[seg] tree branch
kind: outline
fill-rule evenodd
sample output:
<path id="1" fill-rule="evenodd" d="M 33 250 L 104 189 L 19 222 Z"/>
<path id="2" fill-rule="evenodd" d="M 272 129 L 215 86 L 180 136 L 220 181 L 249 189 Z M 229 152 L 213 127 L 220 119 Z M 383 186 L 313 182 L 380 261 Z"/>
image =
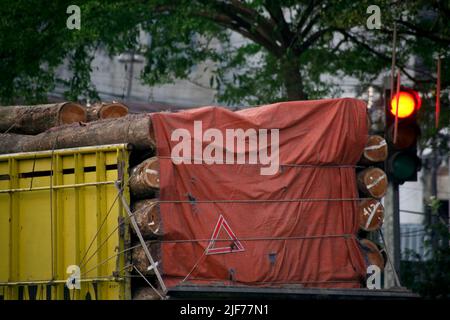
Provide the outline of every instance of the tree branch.
<path id="1" fill-rule="evenodd" d="M 301 44 L 297 49 L 299 52 L 300 53 L 304 52 L 307 49 L 312 45 L 324 35 L 329 32 L 334 30 L 333 28 L 329 27 L 327 28 L 326 28 L 319 30 L 311 35 L 310 37 L 301 43 Z"/>
<path id="2" fill-rule="evenodd" d="M 244 5 L 239 1 L 235 0 L 231 0 L 230 4 L 218 1 L 213 4 L 213 6 L 217 7 L 219 12 L 227 15 L 234 20 L 240 25 L 246 29 L 248 33 L 254 33 L 258 34 L 258 38 L 265 38 L 264 43 L 272 43 L 270 47 L 272 47 L 272 52 L 280 54 L 280 48 L 277 42 L 282 43 L 282 39 L 275 32 L 276 26 L 268 21 L 265 17 L 261 16 L 258 12 Z"/>
<path id="3" fill-rule="evenodd" d="M 415 25 L 405 21 L 400 20 L 396 20 L 396 23 L 403 25 L 409 29 L 414 31 L 408 32 L 404 32 L 406 33 L 417 36 L 427 38 L 436 42 L 439 42 L 443 44 L 448 45 L 450 44 L 450 39 L 449 37 L 445 37 L 439 36 L 430 32 L 430 31 L 422 29 Z"/>
<path id="4" fill-rule="evenodd" d="M 335 46 L 331 52 L 332 56 L 333 55 L 340 49 L 341 45 L 348 41 L 348 37 L 346 36 L 344 36 L 344 38 L 340 40 L 336 46 Z"/>
<path id="5" fill-rule="evenodd" d="M 291 31 L 289 26 L 285 20 L 283 12 L 278 2 L 279 1 L 270 0 L 266 0 L 264 6 L 268 12 L 271 17 L 271 18 L 278 27 L 281 32 L 281 38 L 282 38 L 285 45 L 286 46 L 288 46 L 290 41 L 294 35 Z"/>
<path id="6" fill-rule="evenodd" d="M 378 57 L 383 60 L 388 61 L 386 62 L 391 62 L 392 58 L 379 52 L 375 50 L 371 47 L 365 43 L 361 41 L 355 36 L 343 29 L 339 29 L 336 31 L 338 31 L 345 36 L 346 36 L 356 44 L 363 48 L 367 51 Z M 405 66 L 398 63 L 397 62 L 397 66 L 412 82 L 417 82 L 417 79 L 413 77 L 410 73 L 406 71 Z"/>
<path id="7" fill-rule="evenodd" d="M 299 39 L 303 39 L 311 30 L 320 17 L 320 13 L 318 13 L 312 18 L 310 18 L 313 13 L 314 9 L 320 6 L 321 1 L 310 0 L 307 6 L 302 13 L 299 21 L 296 27 L 296 32 L 290 43 L 289 47 L 294 46 Z M 308 20 L 309 17 L 309 23 L 305 26 Z"/>
<path id="8" fill-rule="evenodd" d="M 236 7 L 232 7 L 232 5 L 217 2 L 213 4 L 216 8 L 215 10 L 193 10 L 192 15 L 215 22 L 224 27 L 232 30 L 260 45 L 267 49 L 271 53 L 278 57 L 282 55 L 281 49 L 271 37 L 262 29 L 261 25 L 255 22 L 254 17 L 249 17 L 248 15 L 254 12 L 251 8 L 245 7 L 236 1 L 232 0 Z M 152 8 L 152 13 L 161 13 L 174 11 L 178 10 L 177 6 L 171 5 L 163 5 Z M 207 1 L 202 3 L 206 6 L 211 3 Z M 244 17 L 240 16 L 236 12 L 243 13 Z M 256 10 L 254 14 L 258 15 Z M 232 10 L 234 8 L 237 10 Z"/>
<path id="9" fill-rule="evenodd" d="M 306 7 L 301 14 L 300 19 L 297 25 L 296 32 L 296 34 L 300 34 L 301 31 L 309 16 L 310 17 L 312 13 L 312 11 L 313 11 L 316 4 L 315 5 L 315 0 L 310 0 L 308 3 L 307 7 Z"/>
<path id="10" fill-rule="evenodd" d="M 236 32 L 240 34 L 265 48 L 270 52 L 276 56 L 281 56 L 280 48 L 269 41 L 268 42 L 266 38 L 262 37 L 258 34 L 253 33 L 249 32 L 247 28 L 244 27 L 228 16 L 224 14 L 212 14 L 212 13 L 200 11 L 194 14 L 197 16 L 208 19 Z"/>

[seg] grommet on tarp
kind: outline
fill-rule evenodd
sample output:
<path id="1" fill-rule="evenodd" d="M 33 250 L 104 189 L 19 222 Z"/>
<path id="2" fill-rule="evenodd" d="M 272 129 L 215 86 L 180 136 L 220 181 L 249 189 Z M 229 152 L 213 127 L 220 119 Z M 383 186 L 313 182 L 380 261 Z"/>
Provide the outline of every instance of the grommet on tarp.
<path id="1" fill-rule="evenodd" d="M 235 269 L 231 268 L 228 270 L 229 276 L 229 280 L 233 282 L 237 281 L 236 280 L 235 271 Z"/>
<path id="2" fill-rule="evenodd" d="M 186 194 L 189 200 L 190 205 L 192 206 L 193 210 L 194 213 L 198 213 L 198 207 L 196 206 L 197 202 L 197 200 L 194 196 L 189 193 Z"/>
<path id="3" fill-rule="evenodd" d="M 273 267 L 276 261 L 276 253 L 269 253 L 268 256 L 271 266 L 272 265 Z"/>
<path id="4" fill-rule="evenodd" d="M 191 205 L 195 205 L 196 203 L 196 198 L 189 193 L 188 192 L 187 196 L 189 200 Z"/>

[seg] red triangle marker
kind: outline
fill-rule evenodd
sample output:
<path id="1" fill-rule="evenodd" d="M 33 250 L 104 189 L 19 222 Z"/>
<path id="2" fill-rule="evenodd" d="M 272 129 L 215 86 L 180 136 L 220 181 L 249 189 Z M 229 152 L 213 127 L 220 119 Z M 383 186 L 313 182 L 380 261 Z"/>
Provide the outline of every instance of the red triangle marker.
<path id="1" fill-rule="evenodd" d="M 206 255 L 216 254 L 231 253 L 245 251 L 243 246 L 231 229 L 229 225 L 223 216 L 224 215 L 220 215 L 217 223 L 212 235 L 210 242 L 206 251 Z M 223 228 L 233 242 L 233 246 L 223 247 L 214 247 L 216 241 L 220 232 L 221 228 Z"/>

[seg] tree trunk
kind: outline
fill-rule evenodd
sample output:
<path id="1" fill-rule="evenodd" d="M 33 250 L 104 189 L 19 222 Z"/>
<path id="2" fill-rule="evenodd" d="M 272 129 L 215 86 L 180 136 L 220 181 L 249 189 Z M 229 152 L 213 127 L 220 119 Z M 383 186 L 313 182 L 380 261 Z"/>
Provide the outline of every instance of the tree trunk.
<path id="1" fill-rule="evenodd" d="M 299 57 L 292 56 L 284 59 L 281 63 L 281 69 L 282 77 L 284 81 L 284 86 L 286 91 L 287 99 L 291 101 L 302 100 L 306 100 L 308 95 L 304 92 L 303 81 L 300 71 L 300 63 L 295 61 L 297 61 Z"/>
<path id="2" fill-rule="evenodd" d="M 22 151 L 20 145 L 22 142 L 33 138 L 33 136 L 27 135 L 11 134 L 8 133 L 4 134 L 0 134 L 0 154 L 4 154 L 21 152 Z"/>
<path id="3" fill-rule="evenodd" d="M 368 138 L 362 157 L 360 162 L 365 164 L 381 162 L 386 160 L 388 155 L 388 147 L 386 141 L 383 137 L 376 135 L 370 135 Z"/>
<path id="4" fill-rule="evenodd" d="M 78 104 L 70 102 L 63 103 L 30 106 L 14 106 L 0 107 L 0 132 L 6 132 L 28 134 L 37 134 L 45 131 L 53 127 L 76 122 L 86 122 L 87 118 L 87 113 L 85 108 Z"/>
<path id="5" fill-rule="evenodd" d="M 364 230 L 369 232 L 378 230 L 382 226 L 384 217 L 384 208 L 380 201 L 375 199 L 364 199 L 359 204 L 359 213 L 360 229 Z"/>
<path id="6" fill-rule="evenodd" d="M 146 275 L 150 275 L 154 274 L 154 270 L 148 270 L 150 263 L 148 259 L 142 246 L 138 243 L 132 251 L 132 260 L 133 264 L 142 274 Z M 148 242 L 147 247 L 154 261 L 157 265 L 158 271 L 162 273 L 161 256 L 161 242 Z"/>
<path id="7" fill-rule="evenodd" d="M 102 102 L 102 103 L 95 104 L 92 106 L 87 108 L 87 117 L 88 121 L 95 121 L 101 119 L 117 118 L 126 116 L 128 113 L 128 107 L 120 103 L 115 102 L 109 103 Z"/>
<path id="8" fill-rule="evenodd" d="M 365 169 L 357 174 L 357 179 L 358 187 L 361 192 L 366 195 L 374 198 L 378 199 L 382 198 L 385 194 L 387 190 L 388 182 L 387 177 L 384 171 L 378 168 L 371 167 Z"/>
<path id="9" fill-rule="evenodd" d="M 86 123 L 75 123 L 53 128 L 38 135 L 27 138 L 20 141 L 19 150 L 25 152 L 57 149 L 121 143 L 130 143 L 137 149 L 146 149 L 153 148 L 155 144 L 151 131 L 151 121 L 149 115 L 129 115 L 125 117 L 114 119 L 109 119 Z"/>
<path id="10" fill-rule="evenodd" d="M 153 157 L 144 161 L 132 169 L 130 176 L 129 183 L 130 190 L 133 195 L 138 198 L 142 199 L 154 195 L 155 190 L 159 189 L 159 162 L 157 157 Z"/>
<path id="11" fill-rule="evenodd" d="M 159 237 L 163 235 L 163 230 L 162 230 L 160 213 L 159 209 L 159 205 L 156 199 L 147 199 L 135 202 L 133 208 L 133 213 L 137 223 L 140 231 L 144 239 L 150 239 Z"/>

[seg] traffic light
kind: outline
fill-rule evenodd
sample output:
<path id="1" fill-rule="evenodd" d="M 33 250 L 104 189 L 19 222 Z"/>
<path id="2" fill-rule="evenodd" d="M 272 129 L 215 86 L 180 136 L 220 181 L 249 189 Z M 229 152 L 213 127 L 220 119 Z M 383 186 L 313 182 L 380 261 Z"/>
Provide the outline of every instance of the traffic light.
<path id="1" fill-rule="evenodd" d="M 401 87 L 399 93 L 393 94 L 391 99 L 390 90 L 385 90 L 385 107 L 386 123 L 385 138 L 388 144 L 389 154 L 387 161 L 386 159 L 385 167 L 389 180 L 401 185 L 406 181 L 417 181 L 417 171 L 419 171 L 421 166 L 421 162 L 417 155 L 417 144 L 420 133 L 420 129 L 417 120 L 417 113 L 421 106 L 421 100 L 418 92 L 410 88 L 405 87 Z M 398 124 L 396 141 L 394 141 L 395 121 L 398 106 Z"/>

